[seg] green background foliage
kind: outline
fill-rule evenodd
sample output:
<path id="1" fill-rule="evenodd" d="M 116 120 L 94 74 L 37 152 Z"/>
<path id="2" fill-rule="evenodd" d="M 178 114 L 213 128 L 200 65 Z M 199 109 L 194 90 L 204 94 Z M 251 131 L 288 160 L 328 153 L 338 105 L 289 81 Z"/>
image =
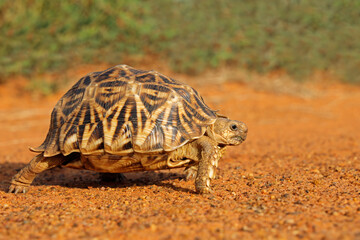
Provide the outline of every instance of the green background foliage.
<path id="1" fill-rule="evenodd" d="M 317 70 L 323 70 L 334 74 L 347 82 L 360 83 L 360 1 L 348 0 L 271 0 L 156 0 L 107 1 L 101 0 L 74 0 L 60 1 L 38 0 L 0 0 L 0 78 L 4 79 L 13 74 L 30 74 L 57 71 L 58 72 L 75 64 L 86 63 L 103 63 L 120 64 L 125 56 L 142 57 L 148 55 L 155 55 L 166 61 L 176 71 L 191 73 L 199 73 L 205 69 L 227 65 L 263 72 L 281 69 L 286 71 L 297 79 L 302 79 Z"/>

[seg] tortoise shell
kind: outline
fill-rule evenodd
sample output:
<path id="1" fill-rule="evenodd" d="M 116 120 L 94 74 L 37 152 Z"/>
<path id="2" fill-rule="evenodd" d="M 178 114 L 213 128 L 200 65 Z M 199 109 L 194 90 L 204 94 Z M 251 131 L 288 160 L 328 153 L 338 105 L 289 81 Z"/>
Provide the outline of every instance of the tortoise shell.
<path id="1" fill-rule="evenodd" d="M 79 80 L 57 103 L 52 112 L 51 117 L 50 129 L 44 142 L 37 148 L 30 149 L 35 152 L 42 152 L 46 158 L 59 154 L 68 155 L 74 152 L 79 152 L 85 155 L 102 154 L 106 153 L 120 155 L 125 155 L 133 153 L 158 153 L 166 151 L 172 151 L 192 140 L 201 137 L 206 130 L 207 126 L 214 123 L 217 117 L 214 111 L 207 106 L 198 92 L 191 87 L 154 71 L 148 71 L 138 70 L 126 65 L 119 65 L 103 71 L 90 73 Z"/>

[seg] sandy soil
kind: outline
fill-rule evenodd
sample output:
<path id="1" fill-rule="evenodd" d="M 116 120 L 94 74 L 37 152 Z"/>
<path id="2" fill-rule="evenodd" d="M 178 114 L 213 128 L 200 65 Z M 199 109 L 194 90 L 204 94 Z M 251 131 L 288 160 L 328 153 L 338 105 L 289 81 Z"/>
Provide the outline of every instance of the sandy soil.
<path id="1" fill-rule="evenodd" d="M 249 127 L 248 139 L 241 146 L 230 148 L 220 163 L 217 179 L 213 181 L 214 195 L 196 195 L 193 181 L 184 182 L 182 170 L 176 170 L 127 174 L 127 180 L 121 183 L 100 181 L 98 173 L 59 168 L 44 172 L 36 178 L 29 193 L 16 195 L 6 193 L 11 177 L 35 156 L 26 147 L 39 145 L 47 133 L 50 113 L 54 104 L 61 95 L 35 99 L 16 90 L 17 82 L 0 87 L 0 223 L 0 239 L 238 239 L 360 239 L 360 88 L 334 84 L 325 87 L 321 85 L 311 88 L 311 98 L 258 90 L 243 84 L 231 83 L 216 85 L 199 84 L 197 88 L 209 105 L 232 118 L 244 121 Z"/>

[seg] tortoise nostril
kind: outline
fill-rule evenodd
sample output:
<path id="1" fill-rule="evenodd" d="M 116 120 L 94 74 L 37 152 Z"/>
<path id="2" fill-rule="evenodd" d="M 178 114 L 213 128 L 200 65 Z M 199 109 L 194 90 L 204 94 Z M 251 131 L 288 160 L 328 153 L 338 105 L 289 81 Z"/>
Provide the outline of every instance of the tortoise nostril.
<path id="1" fill-rule="evenodd" d="M 248 132 L 248 128 L 246 124 L 244 123 L 242 123 L 241 128 L 244 133 L 247 133 Z"/>

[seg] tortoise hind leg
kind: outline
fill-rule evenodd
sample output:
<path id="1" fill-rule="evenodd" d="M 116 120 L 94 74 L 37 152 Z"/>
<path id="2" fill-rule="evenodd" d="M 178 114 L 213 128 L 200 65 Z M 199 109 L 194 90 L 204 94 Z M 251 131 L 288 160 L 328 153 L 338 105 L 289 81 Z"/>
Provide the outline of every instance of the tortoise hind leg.
<path id="1" fill-rule="evenodd" d="M 26 193 L 28 190 L 30 185 L 33 181 L 36 176 L 43 171 L 60 165 L 64 162 L 65 158 L 63 155 L 58 155 L 51 157 L 44 157 L 42 153 L 33 158 L 27 166 L 22 169 L 12 178 L 10 187 L 8 192 L 17 194 L 18 193 Z"/>

